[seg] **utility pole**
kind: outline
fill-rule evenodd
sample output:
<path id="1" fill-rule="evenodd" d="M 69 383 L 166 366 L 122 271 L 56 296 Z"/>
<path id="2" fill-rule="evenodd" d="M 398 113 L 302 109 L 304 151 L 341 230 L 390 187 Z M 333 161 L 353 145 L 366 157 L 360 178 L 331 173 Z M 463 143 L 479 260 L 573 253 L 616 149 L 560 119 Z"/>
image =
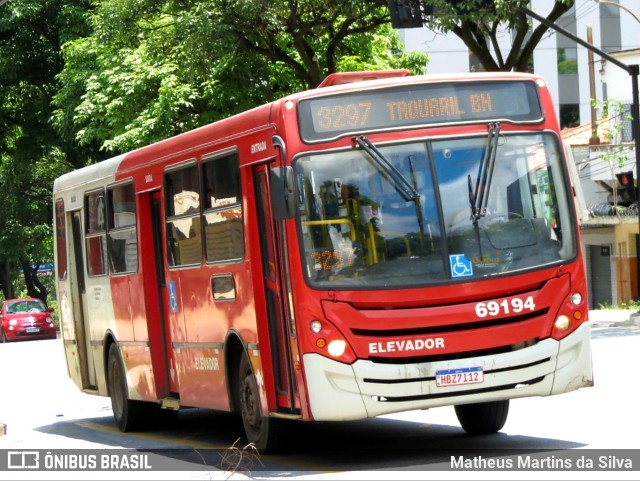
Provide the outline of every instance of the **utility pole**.
<path id="1" fill-rule="evenodd" d="M 596 98 L 595 78 L 594 59 L 594 52 L 590 49 L 588 52 L 588 63 L 590 91 L 591 105 L 591 124 L 592 134 L 589 141 L 589 145 L 597 145 L 601 143 L 598 135 L 597 128 L 596 108 L 594 103 Z M 592 34 L 592 28 L 590 24 L 587 28 L 587 42 L 591 45 L 593 45 Z"/>

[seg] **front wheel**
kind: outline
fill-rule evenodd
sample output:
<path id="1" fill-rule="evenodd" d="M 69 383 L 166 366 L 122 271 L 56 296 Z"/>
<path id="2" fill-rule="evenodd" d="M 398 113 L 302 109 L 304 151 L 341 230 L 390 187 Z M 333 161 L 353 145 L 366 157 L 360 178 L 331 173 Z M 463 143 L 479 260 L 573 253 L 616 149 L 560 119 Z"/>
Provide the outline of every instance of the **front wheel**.
<path id="1" fill-rule="evenodd" d="M 509 406 L 509 400 L 460 405 L 455 406 L 456 415 L 463 429 L 470 434 L 492 434 L 501 430 L 505 423 L 507 418 Z"/>
<path id="2" fill-rule="evenodd" d="M 238 398 L 244 429 L 248 442 L 254 445 L 258 452 L 264 454 L 275 452 L 279 450 L 279 427 L 278 420 L 273 418 L 263 416 L 259 388 L 249 360 L 246 354 L 243 354 L 239 364 L 238 379 Z"/>

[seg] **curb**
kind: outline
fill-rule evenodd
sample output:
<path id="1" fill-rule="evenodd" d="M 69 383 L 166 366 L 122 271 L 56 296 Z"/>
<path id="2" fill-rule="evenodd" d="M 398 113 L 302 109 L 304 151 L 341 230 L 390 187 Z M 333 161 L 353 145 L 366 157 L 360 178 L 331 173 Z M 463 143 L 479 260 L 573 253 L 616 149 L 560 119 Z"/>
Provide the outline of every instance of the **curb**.
<path id="1" fill-rule="evenodd" d="M 603 327 L 640 327 L 640 312 L 635 311 L 627 312 L 620 311 L 618 312 L 614 311 L 605 315 L 601 315 L 595 316 L 591 315 L 590 323 L 592 328 Z"/>

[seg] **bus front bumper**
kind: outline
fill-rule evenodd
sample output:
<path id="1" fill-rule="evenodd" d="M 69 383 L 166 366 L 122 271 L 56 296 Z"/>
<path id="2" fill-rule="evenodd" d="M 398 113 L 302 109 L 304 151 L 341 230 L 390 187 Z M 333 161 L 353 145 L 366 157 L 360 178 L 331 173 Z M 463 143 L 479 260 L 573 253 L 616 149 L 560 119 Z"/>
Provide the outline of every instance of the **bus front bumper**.
<path id="1" fill-rule="evenodd" d="M 592 365 L 589 323 L 584 323 L 574 332 L 562 340 L 545 339 L 533 346 L 521 350 L 503 354 L 429 363 L 393 364 L 376 363 L 366 360 L 359 360 L 351 365 L 340 363 L 315 353 L 305 354 L 303 360 L 312 417 L 316 421 L 353 420 L 412 410 L 451 405 L 494 401 L 524 397 L 554 395 L 593 385 Z M 436 371 L 460 369 L 482 367 L 484 378 L 481 383 L 437 387 L 435 379 Z"/>

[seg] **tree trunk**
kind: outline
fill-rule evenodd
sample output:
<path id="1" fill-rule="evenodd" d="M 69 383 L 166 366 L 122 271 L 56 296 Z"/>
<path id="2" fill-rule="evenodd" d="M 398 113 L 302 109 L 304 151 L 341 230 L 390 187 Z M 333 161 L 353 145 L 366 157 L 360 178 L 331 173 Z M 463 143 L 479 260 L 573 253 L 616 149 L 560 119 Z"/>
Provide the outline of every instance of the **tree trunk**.
<path id="1" fill-rule="evenodd" d="M 47 305 L 48 292 L 46 288 L 38 278 L 37 273 L 39 265 L 33 266 L 25 259 L 20 259 L 24 275 L 25 282 L 27 289 L 28 297 L 37 298 L 43 301 Z"/>
<path id="2" fill-rule="evenodd" d="M 4 295 L 4 299 L 11 299 L 15 297 L 11 273 L 11 266 L 9 262 L 3 261 L 5 262 L 0 262 L 0 286 Z"/>

